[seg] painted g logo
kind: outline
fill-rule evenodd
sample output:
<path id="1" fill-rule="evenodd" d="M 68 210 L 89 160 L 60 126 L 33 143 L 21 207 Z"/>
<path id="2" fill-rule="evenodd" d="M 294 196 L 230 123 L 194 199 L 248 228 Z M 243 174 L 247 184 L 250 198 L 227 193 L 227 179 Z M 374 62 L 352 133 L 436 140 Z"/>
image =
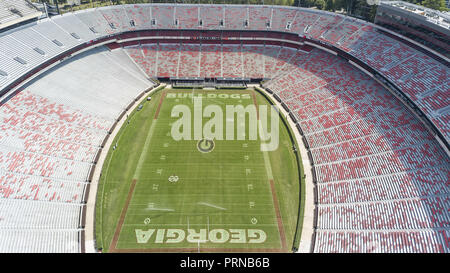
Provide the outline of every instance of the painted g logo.
<path id="1" fill-rule="evenodd" d="M 200 139 L 197 144 L 197 148 L 200 152 L 204 153 L 208 153 L 212 151 L 213 150 L 215 145 L 213 140 L 205 139 Z"/>

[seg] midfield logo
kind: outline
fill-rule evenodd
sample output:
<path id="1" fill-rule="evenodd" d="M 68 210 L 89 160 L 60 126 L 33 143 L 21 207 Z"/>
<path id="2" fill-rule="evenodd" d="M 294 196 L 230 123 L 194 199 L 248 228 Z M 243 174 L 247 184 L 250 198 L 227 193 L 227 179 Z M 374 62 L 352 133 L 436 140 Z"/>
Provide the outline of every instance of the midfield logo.
<path id="1" fill-rule="evenodd" d="M 277 149 L 279 144 L 279 112 L 273 107 L 265 105 L 260 105 L 258 109 L 253 103 L 245 107 L 242 105 L 225 105 L 225 110 L 226 125 L 224 126 L 224 119 L 223 106 L 211 104 L 203 108 L 201 95 L 194 96 L 190 95 L 193 101 L 193 115 L 189 106 L 182 104 L 176 105 L 172 108 L 171 115 L 172 118 L 180 118 L 172 124 L 171 133 L 172 138 L 176 141 L 185 140 L 195 140 L 199 141 L 203 139 L 216 140 L 235 140 L 235 119 L 237 122 L 237 140 L 245 140 L 256 141 L 258 136 L 261 140 L 260 151 L 273 151 Z M 248 136 L 246 136 L 246 116 L 248 116 Z M 268 124 L 268 107 L 270 110 L 270 132 Z M 223 94 L 207 94 L 219 96 L 224 95 L 232 97 L 234 95 Z M 208 120 L 203 127 L 203 118 L 207 118 Z M 235 98 L 242 98 L 243 95 L 236 94 Z M 185 93 L 180 95 L 189 95 Z"/>

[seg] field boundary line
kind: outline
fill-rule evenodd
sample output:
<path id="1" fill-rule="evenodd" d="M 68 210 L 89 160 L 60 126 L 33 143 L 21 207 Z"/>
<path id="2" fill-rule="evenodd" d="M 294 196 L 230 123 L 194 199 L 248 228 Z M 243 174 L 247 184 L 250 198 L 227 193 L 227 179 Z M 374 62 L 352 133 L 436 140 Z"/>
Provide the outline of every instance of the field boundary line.
<path id="1" fill-rule="evenodd" d="M 267 151 L 262 151 L 266 170 L 269 181 L 273 204 L 272 204 L 275 211 L 277 222 L 278 228 L 281 244 L 281 250 L 283 251 L 287 249 L 285 233 L 280 210 L 278 200 L 274 183 L 274 179 L 270 161 L 269 155 Z M 258 106 L 255 93 L 257 91 L 253 91 L 252 94 L 253 99 L 256 109 L 259 126 L 262 127 L 262 124 L 259 115 Z"/>
<path id="2" fill-rule="evenodd" d="M 279 230 L 282 247 L 283 250 L 287 249 L 286 239 L 285 234 L 281 213 L 279 207 L 276 191 L 273 178 L 270 181 L 270 185 L 272 194 L 273 202 L 275 209 L 277 219 L 278 229 Z"/>
<path id="3" fill-rule="evenodd" d="M 157 109 L 155 113 L 154 120 L 156 120 L 158 118 L 159 114 L 162 104 L 163 101 L 166 95 L 166 92 L 163 92 L 161 96 L 160 101 L 158 105 Z"/>
<path id="4" fill-rule="evenodd" d="M 191 248 L 185 247 L 187 248 L 161 248 L 139 249 L 115 249 L 114 253 L 168 253 L 166 252 L 173 253 L 177 253 L 182 252 L 180 253 L 196 252 L 194 253 L 201 252 L 208 253 L 212 252 L 227 253 L 245 253 L 249 252 L 256 253 L 263 253 L 272 252 L 277 253 L 284 252 L 284 249 L 274 248 L 199 248 Z"/>
<path id="5" fill-rule="evenodd" d="M 127 197 L 126 201 L 121 213 L 120 218 L 115 231 L 113 239 L 112 239 L 109 251 L 111 252 L 115 252 L 118 241 L 122 228 L 128 208 L 130 202 L 132 198 L 137 181 L 136 179 L 133 179 Z"/>
<path id="6" fill-rule="evenodd" d="M 255 91 L 253 91 L 252 93 L 251 91 L 253 100 L 256 110 L 257 118 L 258 122 L 260 120 L 259 116 L 259 112 L 258 105 L 255 93 Z"/>

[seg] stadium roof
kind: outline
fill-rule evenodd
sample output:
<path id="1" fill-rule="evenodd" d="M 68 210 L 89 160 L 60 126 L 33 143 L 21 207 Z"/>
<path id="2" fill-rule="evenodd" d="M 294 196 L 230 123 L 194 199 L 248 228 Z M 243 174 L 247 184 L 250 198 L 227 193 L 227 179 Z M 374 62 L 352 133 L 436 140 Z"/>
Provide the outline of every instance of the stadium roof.
<path id="1" fill-rule="evenodd" d="M 446 13 L 424 7 L 406 2 L 400 1 L 382 1 L 379 5 L 387 5 L 401 9 L 421 16 L 427 21 L 435 24 L 446 29 L 450 29 L 450 15 L 447 11 Z"/>
<path id="2" fill-rule="evenodd" d="M 33 6 L 29 1 L 25 0 L 0 0 L 0 29 L 2 29 L 18 23 L 39 17 L 42 13 Z"/>

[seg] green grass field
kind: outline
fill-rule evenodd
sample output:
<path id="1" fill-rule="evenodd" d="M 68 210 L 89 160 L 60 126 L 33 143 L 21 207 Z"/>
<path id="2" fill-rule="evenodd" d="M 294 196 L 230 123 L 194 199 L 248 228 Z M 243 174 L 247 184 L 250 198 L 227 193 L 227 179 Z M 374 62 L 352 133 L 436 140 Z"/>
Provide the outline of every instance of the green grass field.
<path id="1" fill-rule="evenodd" d="M 152 100 L 143 102 L 143 108 L 139 111 L 134 111 L 112 143 L 117 145 L 116 149 L 111 148 L 103 166 L 96 204 L 96 233 L 97 247 L 106 252 L 137 252 L 142 251 L 167 252 L 226 252 L 230 251 L 249 252 L 287 252 L 291 250 L 297 226 L 299 199 L 299 179 L 303 174 L 299 172 L 288 131 L 283 122 L 279 123 L 280 140 L 278 150 L 263 153 L 260 148 L 260 140 L 214 140 L 214 149 L 209 152 L 200 152 L 197 139 L 174 141 L 170 133 L 172 125 L 178 118 L 171 118 L 172 107 L 181 104 L 193 109 L 193 99 L 188 96 L 202 94 L 203 108 L 209 104 L 219 105 L 224 111 L 225 124 L 225 105 L 271 105 L 266 98 L 252 89 L 244 90 L 199 90 L 165 89 L 152 95 Z M 214 98 L 206 98 L 208 94 L 223 94 Z M 204 142 L 200 148 L 208 146 Z M 208 118 L 203 118 L 204 125 Z"/>

